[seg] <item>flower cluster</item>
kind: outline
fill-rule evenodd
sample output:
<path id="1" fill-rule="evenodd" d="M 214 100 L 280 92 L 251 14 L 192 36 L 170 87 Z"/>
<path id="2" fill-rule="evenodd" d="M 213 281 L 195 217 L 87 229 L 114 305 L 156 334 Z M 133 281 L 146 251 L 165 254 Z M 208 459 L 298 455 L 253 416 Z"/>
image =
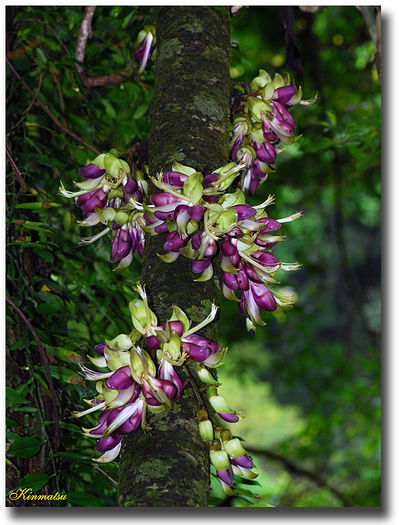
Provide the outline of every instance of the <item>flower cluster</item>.
<path id="1" fill-rule="evenodd" d="M 259 475 L 251 470 L 254 465 L 252 460 L 243 447 L 240 440 L 232 436 L 230 430 L 222 427 L 217 427 L 211 431 L 210 426 L 211 424 L 208 418 L 208 413 L 204 410 L 200 410 L 197 414 L 199 421 L 200 432 L 202 439 L 210 444 L 210 454 L 211 464 L 215 467 L 217 475 L 224 491 L 228 496 L 234 495 L 232 488 L 234 480 L 233 475 L 240 476 L 249 479 L 254 479 Z"/>
<path id="2" fill-rule="evenodd" d="M 119 263 L 115 270 L 121 270 L 130 264 L 135 253 L 142 256 L 144 248 L 144 234 L 142 229 L 144 222 L 141 202 L 147 191 L 147 183 L 144 178 L 144 173 L 138 170 L 133 178 L 129 165 L 123 160 L 117 157 L 117 153 L 115 150 L 108 153 L 99 155 L 78 172 L 84 181 L 74 183 L 80 190 L 75 192 L 68 191 L 61 185 L 60 192 L 66 197 L 76 199 L 76 203 L 85 215 L 83 220 L 79 221 L 80 226 L 86 227 L 105 226 L 103 230 L 95 235 L 81 239 L 81 244 L 90 244 L 110 232 L 113 238 L 110 258 L 111 262 Z"/>
<path id="3" fill-rule="evenodd" d="M 94 461 L 109 462 L 116 458 L 119 453 L 123 434 L 131 433 L 140 426 L 149 429 L 146 419 L 146 411 L 157 412 L 171 409 L 183 394 L 183 384 L 175 368 L 183 366 L 187 362 L 194 363 L 198 379 L 209 387 L 208 396 L 209 402 L 219 416 L 226 421 L 238 421 L 239 417 L 217 393 L 215 385 L 219 385 L 208 370 L 219 366 L 226 351 L 219 343 L 209 340 L 197 333 L 214 319 L 218 308 L 213 304 L 209 316 L 195 327 L 179 306 L 174 306 L 171 317 L 167 322 L 159 324 L 157 317 L 149 307 L 145 290 L 139 284 L 136 289 L 141 297 L 129 302 L 133 328 L 130 334 L 122 334 L 95 347 L 97 356 L 87 356 L 92 364 L 107 371 L 95 371 L 85 366 L 81 366 L 83 376 L 88 380 L 96 382 L 96 394 L 93 398 L 85 401 L 91 406 L 87 410 L 73 413 L 74 417 L 81 417 L 98 411 L 102 413 L 96 427 L 83 429 L 86 436 L 98 439 L 96 449 L 103 454 Z"/>
<path id="4" fill-rule="evenodd" d="M 80 191 L 70 192 L 61 187 L 61 194 L 74 199 L 85 215 L 80 226 L 106 226 L 99 234 L 81 240 L 83 244 L 91 243 L 109 232 L 113 235 L 110 260 L 118 263 L 117 270 L 129 265 L 135 253 L 143 256 L 144 234 L 164 236 L 163 245 L 164 253 L 157 254 L 164 262 L 173 263 L 181 255 L 191 260 L 191 267 L 197 282 L 212 279 L 216 261 L 221 268 L 221 289 L 226 298 L 237 302 L 250 333 L 264 323 L 260 312 L 291 305 L 294 300 L 293 292 L 280 287 L 275 275 L 278 270 L 296 270 L 300 264 L 282 262 L 271 252 L 274 246 L 285 239 L 281 226 L 300 217 L 300 211 L 288 217 L 276 219 L 269 217 L 267 210 L 274 200 L 270 194 L 262 204 L 252 205 L 246 202 L 246 193 L 252 194 L 274 169 L 275 156 L 295 140 L 296 123 L 288 110 L 295 104 L 311 104 L 317 99 L 302 101 L 302 91 L 292 84 L 288 74 L 284 78 L 277 74 L 273 78 L 262 69 L 242 97 L 238 116 L 234 119 L 231 143 L 231 162 L 208 173 L 202 173 L 191 167 L 175 162 L 169 170 L 150 178 L 159 191 L 148 195 L 144 172 L 138 170 L 132 175 L 129 165 L 119 157 L 115 150 L 97 157 L 79 171 L 84 182 L 75 182 Z M 150 308 L 144 288 L 137 285 L 139 297 L 129 303 L 133 327 L 129 334 L 122 334 L 95 347 L 97 356 L 87 356 L 93 365 L 103 370 L 95 371 L 82 365 L 82 374 L 88 380 L 96 382 L 96 395 L 88 401 L 89 409 L 73 414 L 78 418 L 95 412 L 102 412 L 96 426 L 84 429 L 84 435 L 98 439 L 96 449 L 102 454 L 94 461 L 109 462 L 116 458 L 120 451 L 122 436 L 139 428 L 148 429 L 147 413 L 170 410 L 183 394 L 183 385 L 179 368 L 188 374 L 187 363 L 198 381 L 191 381 L 201 408 L 197 414 L 201 439 L 209 445 L 210 459 L 225 492 L 232 496 L 233 475 L 252 479 L 258 475 L 251 470 L 254 463 L 241 444 L 220 422 L 235 423 L 240 417 L 217 391 L 220 385 L 211 371 L 220 365 L 227 349 L 201 335 L 200 331 L 216 317 L 217 306 L 213 305 L 210 314 L 195 327 L 181 308 L 175 305 L 170 318 L 162 324 Z M 155 32 L 148 26 L 139 36 L 140 45 L 134 56 L 142 73 L 151 54 Z M 214 411 L 215 427 L 208 414 L 209 410 Z M 197 389 L 197 382 L 202 383 L 202 388 Z"/>
<path id="5" fill-rule="evenodd" d="M 265 181 L 269 173 L 274 171 L 273 165 L 276 159 L 277 154 L 283 151 L 284 146 L 291 144 L 299 138 L 295 136 L 296 122 L 288 110 L 296 104 L 309 105 L 315 102 L 316 98 L 309 100 L 302 100 L 302 90 L 291 83 L 289 74 L 282 76 L 276 72 L 273 80 L 265 70 L 260 70 L 259 75 L 251 82 L 249 91 L 243 99 L 240 113 L 233 122 L 233 133 L 230 146 L 232 160 L 245 164 L 240 183 L 243 190 L 253 194 L 261 183 Z"/>
<path id="6" fill-rule="evenodd" d="M 273 203 L 273 197 L 269 196 L 263 203 L 255 206 L 246 203 L 245 194 L 238 188 L 233 192 L 226 191 L 240 173 L 242 166 L 235 163 L 230 163 L 205 176 L 190 167 L 175 163 L 172 167 L 172 171 L 160 173 L 152 182 L 164 192 L 151 194 L 151 204 L 144 206 L 147 232 L 154 234 L 167 233 L 163 245 L 165 253 L 158 256 L 166 262 L 174 262 L 181 254 L 192 260 L 192 271 L 200 276 L 195 280 L 202 281 L 210 279 L 214 274 L 213 259 L 219 253 L 221 268 L 223 272 L 222 290 L 226 298 L 239 302 L 239 309 L 247 319 L 248 330 L 252 333 L 256 325 L 263 325 L 259 310 L 273 311 L 278 306 L 290 306 L 293 301 L 293 296 L 282 293 L 274 276 L 278 270 L 296 270 L 300 265 L 281 262 L 270 253 L 274 245 L 284 240 L 285 236 L 273 234 L 285 223 L 300 218 L 300 213 L 276 220 L 269 217 L 265 209 Z M 240 292 L 240 299 L 235 295 L 235 291 Z"/>

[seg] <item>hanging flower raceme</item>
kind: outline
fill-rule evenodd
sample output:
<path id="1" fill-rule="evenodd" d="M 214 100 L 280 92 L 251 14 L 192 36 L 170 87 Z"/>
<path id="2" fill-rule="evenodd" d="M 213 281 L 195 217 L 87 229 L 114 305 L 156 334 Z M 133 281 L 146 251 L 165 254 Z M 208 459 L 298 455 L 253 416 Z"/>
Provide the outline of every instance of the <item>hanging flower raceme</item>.
<path id="1" fill-rule="evenodd" d="M 296 263 L 283 263 L 271 253 L 273 246 L 286 238 L 282 235 L 273 235 L 273 233 L 281 228 L 281 224 L 300 218 L 301 213 L 277 220 L 268 217 L 265 210 L 274 200 L 270 195 L 264 203 L 253 207 L 247 204 L 243 204 L 233 207 L 237 212 L 237 218 L 234 228 L 228 232 L 221 246 L 220 263 L 223 274 L 222 290 L 225 297 L 234 301 L 238 301 L 239 309 L 247 319 L 247 327 L 250 333 L 254 332 L 256 325 L 264 325 L 261 315 L 261 311 L 273 311 L 279 306 L 286 307 L 293 305 L 293 298 L 281 293 L 274 275 L 279 269 L 289 271 L 298 269 L 300 265 Z M 240 293 L 239 299 L 235 293 Z"/>
<path id="2" fill-rule="evenodd" d="M 137 43 L 138 47 L 134 54 L 134 58 L 136 62 L 139 66 L 138 73 L 140 74 L 144 71 L 153 51 L 155 44 L 155 26 L 146 26 L 143 30 L 138 33 Z"/>
<path id="3" fill-rule="evenodd" d="M 254 78 L 242 104 L 242 113 L 234 119 L 232 135 L 230 146 L 232 160 L 243 163 L 246 167 L 241 176 L 241 188 L 251 194 L 255 192 L 259 185 L 267 179 L 268 173 L 275 171 L 274 164 L 277 154 L 283 151 L 285 146 L 291 144 L 300 138 L 295 136 L 295 132 L 297 125 L 289 110 L 295 104 L 310 105 L 316 101 L 317 97 L 311 100 L 302 100 L 302 88 L 291 84 L 290 77 L 287 73 L 284 77 L 276 73 L 273 80 L 266 71 L 261 69 L 258 76 Z"/>
<path id="4" fill-rule="evenodd" d="M 252 459 L 243 447 L 240 440 L 232 436 L 230 430 L 222 427 L 214 427 L 209 419 L 206 410 L 200 410 L 197 414 L 201 439 L 205 442 L 209 444 L 209 450 L 211 463 L 215 470 L 224 491 L 229 496 L 233 496 L 234 492 L 232 488 L 234 480 L 234 475 L 249 479 L 254 479 L 259 475 L 251 470 L 254 466 Z"/>
<path id="5" fill-rule="evenodd" d="M 94 461 L 109 462 L 116 458 L 120 451 L 122 435 L 135 431 L 140 425 L 145 429 L 149 428 L 146 419 L 147 412 L 157 412 L 171 409 L 175 403 L 179 401 L 183 394 L 183 384 L 176 368 L 188 362 L 192 362 L 200 380 L 207 384 L 217 384 L 208 369 L 220 366 L 220 362 L 227 351 L 216 342 L 209 340 L 197 333 L 214 320 L 218 308 L 213 304 L 210 313 L 201 323 L 194 326 L 185 313 L 177 306 L 173 306 L 171 318 L 164 323 L 159 323 L 157 317 L 149 307 L 145 289 L 138 285 L 137 290 L 140 297 L 129 303 L 133 328 L 130 334 L 121 334 L 112 340 L 107 340 L 95 347 L 96 355 L 87 357 L 93 365 L 102 369 L 98 372 L 82 365 L 82 375 L 89 381 L 95 382 L 96 394 L 92 399 L 86 400 L 90 407 L 82 412 L 74 412 L 73 417 L 81 417 L 97 412 L 102 413 L 95 427 L 83 429 L 86 436 L 98 439 L 96 449 L 103 454 Z"/>
<path id="6" fill-rule="evenodd" d="M 77 206 L 84 212 L 84 219 L 78 222 L 80 226 L 87 227 L 106 226 L 98 234 L 81 239 L 81 244 L 89 244 L 111 232 L 112 239 L 110 261 L 119 263 L 115 270 L 121 270 L 130 264 L 135 253 L 142 257 L 144 246 L 144 235 L 142 227 L 145 223 L 142 202 L 147 192 L 147 183 L 144 178 L 144 173 L 137 170 L 133 178 L 129 165 L 117 156 L 117 152 L 114 150 L 106 154 L 101 154 L 79 171 L 80 175 L 85 181 L 74 183 L 80 190 L 76 192 L 67 191 L 62 185 L 60 190 L 61 194 L 69 198 L 75 198 Z"/>
<path id="7" fill-rule="evenodd" d="M 192 272 L 200 274 L 196 281 L 204 281 L 210 279 L 213 274 L 212 260 L 218 251 L 217 242 L 219 238 L 218 234 L 223 234 L 225 227 L 218 228 L 216 223 L 221 215 L 223 225 L 228 220 L 226 216 L 225 193 L 239 173 L 243 166 L 234 163 L 230 163 L 205 176 L 193 168 L 175 162 L 172 167 L 172 171 L 159 173 L 156 178 L 152 178 L 153 182 L 162 192 L 152 194 L 150 198 L 152 204 L 144 205 L 146 225 L 145 230 L 152 235 L 167 233 L 164 240 L 163 246 L 165 253 L 157 255 L 165 262 L 172 263 L 182 254 L 192 260 Z"/>
<path id="8" fill-rule="evenodd" d="M 195 281 L 206 281 L 213 276 L 213 258 L 220 252 L 220 264 L 223 271 L 222 289 L 225 297 L 238 302 L 240 310 L 247 319 L 248 330 L 252 333 L 257 325 L 264 325 L 260 311 L 273 311 L 279 306 L 291 306 L 294 298 L 280 293 L 274 274 L 279 270 L 296 270 L 300 265 L 296 263 L 283 263 L 270 253 L 274 245 L 286 239 L 283 235 L 274 235 L 283 223 L 301 217 L 300 212 L 278 220 L 269 217 L 265 210 L 275 200 L 271 195 L 261 204 L 252 206 L 247 203 L 244 192 L 238 188 L 234 191 L 227 192 L 243 166 L 231 163 L 205 176 L 189 167 L 175 163 L 170 172 L 161 173 L 152 181 L 164 192 L 151 194 L 151 205 L 144 205 L 147 231 L 153 235 L 166 233 L 163 244 L 166 253 L 158 255 L 164 262 L 173 263 L 181 254 L 192 260 L 192 272 L 200 275 Z M 210 350 L 200 346 L 195 346 L 195 341 L 187 341 L 192 355 L 196 355 L 198 359 L 212 359 Z"/>

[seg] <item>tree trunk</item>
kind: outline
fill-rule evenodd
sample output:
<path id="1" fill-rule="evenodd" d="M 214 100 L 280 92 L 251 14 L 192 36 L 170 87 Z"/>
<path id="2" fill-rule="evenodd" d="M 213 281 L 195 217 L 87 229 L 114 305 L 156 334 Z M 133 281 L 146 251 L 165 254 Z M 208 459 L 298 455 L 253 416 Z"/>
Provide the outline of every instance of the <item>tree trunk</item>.
<path id="1" fill-rule="evenodd" d="M 230 77 L 229 72 L 230 46 L 228 7 L 158 7 L 156 26 L 157 46 L 154 103 L 149 148 L 150 173 L 154 175 L 159 171 L 170 170 L 174 160 L 192 167 L 206 174 L 228 162 Z M 137 431 L 125 437 L 122 448 L 119 479 L 119 506 L 166 506 L 207 506 L 209 490 L 209 453 L 199 436 L 196 414 L 200 405 L 189 383 L 183 397 L 170 412 L 150 416 L 151 432 Z M 143 282 L 146 287 L 151 306 L 161 321 L 170 317 L 172 304 L 180 306 L 194 323 L 202 321 L 209 313 L 212 302 L 219 304 L 219 287 L 216 279 L 203 283 L 194 282 L 195 277 L 191 270 L 191 261 L 181 256 L 172 264 L 163 263 L 156 254 L 162 252 L 163 235 L 147 237 L 143 263 Z M 203 334 L 210 339 L 217 339 L 216 322 L 204 329 Z M 183 382 L 188 379 L 182 375 Z"/>

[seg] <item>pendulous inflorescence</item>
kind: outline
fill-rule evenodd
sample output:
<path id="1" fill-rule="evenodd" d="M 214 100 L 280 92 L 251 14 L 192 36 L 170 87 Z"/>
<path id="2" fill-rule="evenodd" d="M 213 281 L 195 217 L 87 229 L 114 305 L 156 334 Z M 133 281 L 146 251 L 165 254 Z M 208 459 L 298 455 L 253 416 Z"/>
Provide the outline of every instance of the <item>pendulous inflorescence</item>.
<path id="1" fill-rule="evenodd" d="M 279 270 L 297 270 L 300 264 L 280 261 L 272 252 L 274 246 L 286 239 L 281 226 L 301 217 L 300 211 L 283 218 L 273 218 L 268 214 L 275 198 L 270 195 L 260 204 L 250 204 L 247 200 L 275 169 L 276 156 L 288 145 L 299 139 L 295 132 L 297 125 L 289 110 L 297 104 L 310 105 L 317 99 L 302 101 L 302 90 L 291 83 L 289 75 L 272 77 L 261 69 L 259 75 L 245 88 L 235 109 L 230 146 L 230 162 L 205 173 L 175 161 L 170 170 L 150 176 L 146 165 L 133 171 L 115 150 L 99 155 L 80 170 L 81 181 L 75 183 L 79 190 L 71 193 L 62 186 L 60 190 L 65 197 L 74 198 L 84 215 L 79 225 L 87 227 L 102 227 L 101 231 L 81 240 L 81 244 L 89 244 L 108 234 L 111 238 L 110 261 L 118 264 L 116 270 L 127 268 L 135 254 L 143 256 L 145 235 L 163 235 L 163 252 L 157 255 L 166 263 L 172 264 L 181 256 L 190 259 L 194 281 L 201 282 L 211 279 L 219 267 L 223 297 L 236 302 L 245 319 L 248 331 L 253 334 L 257 325 L 265 325 L 261 313 L 293 305 L 294 294 L 281 287 L 276 275 Z M 95 347 L 96 355 L 87 357 L 93 365 L 102 369 L 98 372 L 82 365 L 82 376 L 96 384 L 96 395 L 87 401 L 89 409 L 73 414 L 78 418 L 98 411 L 101 415 L 95 428 L 84 428 L 85 435 L 97 439 L 96 449 L 102 454 L 94 461 L 109 462 L 118 456 L 123 435 L 142 427 L 148 429 L 147 414 L 170 410 L 183 396 L 182 372 L 193 371 L 205 399 L 197 414 L 201 439 L 209 446 L 210 458 L 225 492 L 232 495 L 233 475 L 254 479 L 253 463 L 239 441 L 219 422 L 235 423 L 241 418 L 218 392 L 219 383 L 211 371 L 220 365 L 227 349 L 201 335 L 201 329 L 213 321 L 218 307 L 213 305 L 208 317 L 195 327 L 180 306 L 174 305 L 169 320 L 161 323 L 149 306 L 145 288 L 137 285 L 139 297 L 129 303 L 133 327 L 129 334 L 122 334 Z M 135 57 L 142 72 L 152 51 L 154 32 L 148 27 L 140 36 L 140 44 Z M 148 180 L 158 189 L 149 195 Z"/>

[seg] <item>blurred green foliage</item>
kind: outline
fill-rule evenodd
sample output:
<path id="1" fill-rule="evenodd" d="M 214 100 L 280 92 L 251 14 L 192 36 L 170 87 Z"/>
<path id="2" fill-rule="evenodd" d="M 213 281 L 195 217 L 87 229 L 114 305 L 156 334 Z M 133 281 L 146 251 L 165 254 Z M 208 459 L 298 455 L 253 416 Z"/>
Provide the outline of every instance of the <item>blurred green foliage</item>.
<path id="1" fill-rule="evenodd" d="M 256 460 L 260 483 L 241 488 L 237 498 L 225 499 L 213 477 L 210 505 L 303 507 L 380 506 L 380 87 L 375 61 L 375 48 L 362 15 L 355 7 L 326 7 L 313 14 L 294 8 L 294 31 L 303 69 L 293 76 L 302 85 L 306 99 L 319 92 L 319 104 L 293 110 L 303 137 L 278 157 L 278 169 L 253 198 L 258 203 L 270 192 L 277 197 L 273 218 L 283 217 L 301 208 L 305 217 L 284 227 L 288 240 L 275 250 L 282 260 L 302 262 L 301 270 L 280 278 L 299 295 L 295 309 L 270 315 L 267 326 L 250 338 L 234 304 L 225 301 L 221 310 L 221 337 L 230 348 L 220 373 L 223 395 L 247 417 L 232 428 Z M 37 106 L 11 70 L 7 67 L 7 147 L 28 189 L 23 191 L 10 163 L 7 167 L 7 267 L 8 297 L 26 314 L 46 352 L 61 412 L 60 447 L 54 452 L 54 415 L 51 410 L 52 392 L 33 336 L 14 308 L 7 309 L 7 384 L 8 490 L 28 485 L 68 494 L 69 506 L 116 506 L 117 465 L 109 464 L 99 467 L 91 461 L 94 442 L 81 436 L 80 425 L 69 417 L 94 392 L 78 377 L 78 362 L 95 344 L 129 329 L 128 301 L 134 296 L 132 289 L 141 272 L 138 260 L 120 273 L 111 272 L 108 239 L 102 238 L 94 245 L 78 248 L 80 216 L 72 202 L 58 195 L 61 180 L 70 189 L 81 165 L 94 154 L 65 133 Z M 7 57 L 32 90 L 64 126 L 101 151 L 116 147 L 125 153 L 149 134 L 153 78 L 152 68 L 119 84 L 86 89 L 75 70 L 74 49 L 83 13 L 83 7 L 9 7 L 7 25 Z M 291 71 L 285 57 L 285 34 L 279 7 L 253 7 L 242 9 L 232 20 L 232 53 L 231 74 L 234 82 L 248 82 L 262 67 L 271 73 Z M 96 7 L 92 33 L 86 49 L 85 66 L 87 76 L 105 75 L 131 68 L 137 32 L 153 20 L 153 7 Z"/>

